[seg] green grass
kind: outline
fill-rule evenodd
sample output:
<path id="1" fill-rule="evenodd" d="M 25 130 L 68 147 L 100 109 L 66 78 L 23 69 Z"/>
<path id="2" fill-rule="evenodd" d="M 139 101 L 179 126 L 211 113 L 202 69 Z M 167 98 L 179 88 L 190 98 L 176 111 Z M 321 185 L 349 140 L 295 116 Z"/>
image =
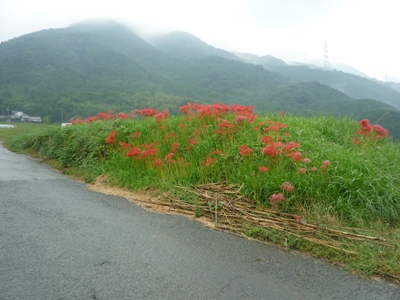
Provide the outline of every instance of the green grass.
<path id="1" fill-rule="evenodd" d="M 82 177 L 88 182 L 105 173 L 113 184 L 134 191 L 150 187 L 174 193 L 177 185 L 186 186 L 199 184 L 223 182 L 242 186 L 241 192 L 257 201 L 259 205 L 302 216 L 309 223 L 339 229 L 346 227 L 357 227 L 372 235 L 378 235 L 387 239 L 389 243 L 398 246 L 400 241 L 400 146 L 386 138 L 374 139 L 374 133 L 366 135 L 354 134 L 361 126 L 351 119 L 322 116 L 310 117 L 270 114 L 262 116 L 252 114 L 250 109 L 238 112 L 221 113 L 216 107 L 192 107 L 193 111 L 207 108 L 204 114 L 198 113 L 157 120 L 152 117 L 137 116 L 132 119 L 99 120 L 63 128 L 59 126 L 31 128 L 22 126 L 14 130 L 0 130 L 0 135 L 12 149 L 34 152 L 46 159 L 57 159 L 60 168 L 65 168 L 72 175 Z M 381 245 L 364 242 L 346 242 L 346 250 L 358 252 L 358 256 L 350 255 L 302 240 L 287 234 L 261 228 L 248 228 L 247 235 L 291 248 L 300 249 L 335 262 L 345 264 L 349 269 L 365 275 L 377 275 L 400 279 L 400 259 L 398 249 Z M 354 136 L 359 138 L 358 145 L 353 142 Z M 270 200 L 279 195 L 284 200 Z M 282 186 L 286 182 L 289 189 Z"/>

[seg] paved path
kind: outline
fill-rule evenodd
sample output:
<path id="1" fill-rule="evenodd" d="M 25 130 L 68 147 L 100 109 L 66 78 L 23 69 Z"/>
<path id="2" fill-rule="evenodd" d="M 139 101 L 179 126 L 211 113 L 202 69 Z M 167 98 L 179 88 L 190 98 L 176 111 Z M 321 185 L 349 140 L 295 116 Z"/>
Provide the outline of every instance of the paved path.
<path id="1" fill-rule="evenodd" d="M 327 263 L 304 255 L 290 253 L 282 249 L 205 228 L 202 224 L 181 217 L 148 212 L 120 197 L 109 196 L 89 191 L 84 184 L 76 182 L 57 173 L 45 165 L 34 162 L 27 156 L 12 153 L 0 146 L 0 299 L 177 299 L 299 299 L 303 300 L 322 299 L 400 299 L 400 286 L 377 281 L 361 279 Z"/>

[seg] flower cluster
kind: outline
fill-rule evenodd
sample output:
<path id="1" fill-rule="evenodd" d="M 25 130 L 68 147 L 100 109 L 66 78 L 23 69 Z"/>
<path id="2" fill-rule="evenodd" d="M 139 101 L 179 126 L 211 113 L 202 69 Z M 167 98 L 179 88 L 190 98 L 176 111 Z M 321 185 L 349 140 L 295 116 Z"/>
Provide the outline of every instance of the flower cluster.
<path id="1" fill-rule="evenodd" d="M 368 119 L 363 119 L 358 122 L 361 128 L 354 133 L 358 136 L 353 138 L 353 142 L 354 144 L 358 144 L 360 143 L 360 139 L 363 140 L 367 139 L 373 141 L 378 139 L 389 138 L 390 138 L 390 136 L 387 129 L 386 129 L 379 125 L 371 125 Z"/>
<path id="2" fill-rule="evenodd" d="M 327 160 L 317 167 L 310 165 L 311 161 L 300 148 L 300 143 L 291 140 L 286 124 L 266 119 L 256 125 L 253 107 L 246 106 L 218 104 L 206 105 L 189 103 L 179 108 L 184 114 L 178 122 L 160 122 L 169 117 L 169 112 L 165 110 L 160 112 L 149 108 L 133 111 L 130 118 L 135 118 L 132 123 L 145 124 L 145 126 L 132 127 L 139 131 L 126 132 L 127 125 L 123 124 L 124 130 L 119 131 L 120 122 L 115 123 L 117 129 L 110 132 L 106 139 L 106 144 L 110 145 L 110 149 L 119 151 L 120 156 L 125 158 L 137 168 L 151 169 L 151 177 L 155 174 L 161 178 L 172 176 L 183 176 L 203 182 L 226 180 L 232 176 L 237 176 L 231 167 L 238 168 L 239 177 L 231 179 L 238 180 L 244 179 L 254 192 L 255 199 L 268 202 L 272 208 L 278 210 L 281 202 L 286 199 L 292 199 L 298 194 L 292 194 L 295 188 L 287 179 L 305 180 L 307 175 L 290 174 L 294 172 L 301 174 L 315 172 L 313 176 L 327 172 L 330 162 Z M 280 174 L 283 167 L 286 177 L 274 192 L 267 187 L 272 177 Z M 128 119 L 128 115 L 120 113 L 114 116 L 109 112 L 104 114 L 100 113 L 92 120 Z"/>

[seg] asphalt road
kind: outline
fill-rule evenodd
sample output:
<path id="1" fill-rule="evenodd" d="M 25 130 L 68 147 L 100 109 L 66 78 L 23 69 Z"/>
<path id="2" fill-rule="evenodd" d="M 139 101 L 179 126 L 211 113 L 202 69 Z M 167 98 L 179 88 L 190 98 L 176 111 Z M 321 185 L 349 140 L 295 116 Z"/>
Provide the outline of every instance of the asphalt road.
<path id="1" fill-rule="evenodd" d="M 200 223 L 181 217 L 148 212 L 120 197 L 108 196 L 87 190 L 86 186 L 63 176 L 52 170 L 48 166 L 34 162 L 27 156 L 12 153 L 0 146 L 0 299 L 224 299 L 319 299 L 400 299 L 400 286 L 382 281 L 366 280 L 350 274 L 323 261 L 304 255 L 291 253 L 280 248 L 248 240 L 206 228 Z"/>

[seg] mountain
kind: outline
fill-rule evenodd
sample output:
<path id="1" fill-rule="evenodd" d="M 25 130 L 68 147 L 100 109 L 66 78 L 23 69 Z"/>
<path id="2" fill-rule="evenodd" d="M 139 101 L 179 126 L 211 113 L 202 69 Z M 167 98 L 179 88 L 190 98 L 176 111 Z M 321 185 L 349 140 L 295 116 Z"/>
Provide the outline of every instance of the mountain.
<path id="1" fill-rule="evenodd" d="M 327 85 L 344 93 L 351 97 L 358 99 L 373 99 L 385 103 L 398 109 L 400 109 L 400 92 L 396 90 L 396 85 L 386 86 L 377 81 L 358 75 L 350 74 L 352 73 L 362 73 L 351 67 L 343 64 L 337 64 L 334 66 L 339 66 L 340 68 L 349 70 L 350 73 L 346 73 L 335 69 L 331 69 L 327 70 L 311 64 L 310 65 L 304 64 L 289 65 L 282 63 L 277 63 L 273 59 L 272 62 L 265 61 L 261 61 L 262 57 L 246 56 L 237 54 L 241 57 L 247 60 L 248 62 L 262 65 L 265 69 L 276 72 L 293 82 L 306 82 L 315 81 Z"/>
<path id="2" fill-rule="evenodd" d="M 389 87 L 398 92 L 400 92 L 400 83 L 398 82 L 386 82 L 383 84 Z"/>
<path id="3" fill-rule="evenodd" d="M 279 65 L 283 66 L 288 65 L 282 60 L 277 58 L 270 55 L 268 55 L 260 57 L 256 55 L 247 53 L 239 53 L 235 52 L 235 55 L 250 63 L 262 65 L 266 64 L 269 65 Z"/>
<path id="4" fill-rule="evenodd" d="M 117 112 L 122 111 L 127 113 L 137 108 L 153 107 L 159 109 L 168 109 L 172 113 L 178 113 L 178 107 L 189 101 L 207 103 L 223 102 L 231 104 L 254 105 L 257 112 L 274 111 L 283 111 L 295 114 L 324 114 L 345 115 L 357 118 L 362 118 L 373 110 L 379 114 L 397 109 L 380 102 L 366 99 L 358 100 L 315 80 L 294 80 L 281 71 L 291 67 L 278 59 L 268 56 L 257 58 L 247 54 L 254 62 L 245 62 L 243 57 L 213 47 L 186 33 L 176 32 L 161 38 L 151 45 L 125 26 L 111 21 L 79 23 L 66 28 L 45 30 L 22 36 L 0 44 L 0 111 L 19 110 L 28 114 L 40 116 L 47 122 L 61 122 L 78 115 L 84 117 L 112 109 Z"/>
<path id="5" fill-rule="evenodd" d="M 238 60 L 242 61 L 239 57 L 232 53 L 221 49 L 216 48 L 204 42 L 198 38 L 188 33 L 180 31 L 175 31 L 167 34 L 154 37 L 150 39 L 150 43 L 155 47 L 165 53 L 169 54 L 170 56 L 182 59 L 197 58 L 208 56 L 217 56 L 229 59 Z"/>

